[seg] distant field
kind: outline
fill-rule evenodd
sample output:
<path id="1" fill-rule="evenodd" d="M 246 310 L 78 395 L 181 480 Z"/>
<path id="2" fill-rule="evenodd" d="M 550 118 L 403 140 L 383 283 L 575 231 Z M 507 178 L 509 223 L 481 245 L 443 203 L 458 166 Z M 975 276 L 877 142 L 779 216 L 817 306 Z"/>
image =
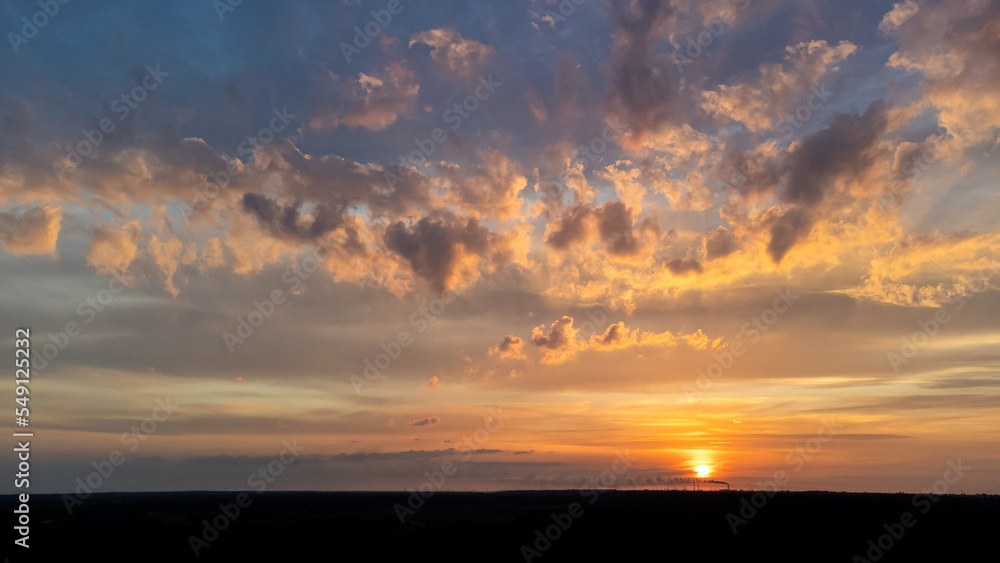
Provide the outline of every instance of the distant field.
<path id="1" fill-rule="evenodd" d="M 88 499 L 69 516 L 59 495 L 31 496 L 31 557 L 7 548 L 12 561 L 41 560 L 39 556 L 101 555 L 112 561 L 260 561 L 281 558 L 316 560 L 410 558 L 421 561 L 559 561 L 606 558 L 616 561 L 716 561 L 754 556 L 755 561 L 872 561 L 865 552 L 882 543 L 873 554 L 881 561 L 981 561 L 980 553 L 997 554 L 996 532 L 1000 523 L 1000 496 L 943 496 L 936 499 L 911 495 L 809 492 L 781 492 L 771 497 L 738 491 L 523 491 L 492 493 L 435 493 L 411 513 L 401 508 L 411 499 L 407 493 L 250 493 L 238 498 L 236 493 L 99 494 Z M 4 512 L 11 514 L 15 507 L 13 496 L 0 497 Z M 220 530 L 206 530 L 204 522 L 214 522 Z"/>

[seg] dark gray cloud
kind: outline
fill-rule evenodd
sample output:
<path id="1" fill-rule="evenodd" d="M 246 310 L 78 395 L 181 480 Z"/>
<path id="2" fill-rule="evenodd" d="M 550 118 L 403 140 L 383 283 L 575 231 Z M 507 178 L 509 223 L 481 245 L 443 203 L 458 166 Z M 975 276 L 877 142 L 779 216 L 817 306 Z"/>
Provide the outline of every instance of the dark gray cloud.
<path id="1" fill-rule="evenodd" d="M 703 269 L 699 260 L 692 258 L 675 258 L 666 261 L 664 265 L 672 274 L 680 276 L 695 273 L 700 273 Z"/>
<path id="2" fill-rule="evenodd" d="M 567 348 L 571 346 L 573 341 L 572 326 L 574 321 L 572 317 L 564 316 L 552 323 L 548 332 L 545 332 L 544 325 L 535 328 L 532 337 L 532 343 L 540 347 L 555 350 L 559 350 Z"/>
<path id="3" fill-rule="evenodd" d="M 659 0 L 612 0 L 611 5 L 611 14 L 618 26 L 615 36 L 617 46 L 612 65 L 613 76 L 610 92 L 610 109 L 626 123 L 632 134 L 640 134 L 653 130 L 674 117 L 674 105 L 675 93 L 670 78 L 670 62 L 666 57 L 658 56 L 653 52 L 653 44 L 661 38 L 662 26 L 674 14 L 670 3 Z"/>
<path id="4" fill-rule="evenodd" d="M 520 337 L 513 335 L 506 335 L 501 343 L 490 349 L 490 355 L 497 356 L 504 359 L 523 359 L 523 341 Z"/>
<path id="5" fill-rule="evenodd" d="M 437 424 L 441 421 L 438 417 L 428 417 L 426 418 L 409 421 L 407 422 L 407 426 L 427 426 Z"/>
<path id="6" fill-rule="evenodd" d="M 809 206 L 814 206 L 821 202 L 825 192 L 837 177 L 846 173 L 856 175 L 870 167 L 878 155 L 872 149 L 888 127 L 888 106 L 883 99 L 872 103 L 863 115 L 853 114 L 837 114 L 830 126 L 805 138 L 789 156 L 786 181 L 778 194 L 783 202 Z"/>
<path id="7" fill-rule="evenodd" d="M 630 210 L 620 201 L 613 201 L 605 204 L 596 209 L 598 231 L 606 247 L 611 254 L 628 256 L 636 254 L 641 249 L 641 242 L 634 232 L 634 221 Z"/>
<path id="8" fill-rule="evenodd" d="M 770 239 L 767 249 L 769 255 L 776 264 L 780 263 L 783 258 L 792 247 L 810 233 L 814 220 L 809 209 L 802 207 L 793 207 L 773 219 L 770 228 Z"/>
<path id="9" fill-rule="evenodd" d="M 599 206 L 584 204 L 577 204 L 566 210 L 555 222 L 555 227 L 546 239 L 546 243 L 559 250 L 564 250 L 576 244 L 586 241 L 591 234 L 592 224 L 596 224 L 596 232 L 607 251 L 614 256 L 634 256 L 643 249 L 643 239 L 636 233 L 649 232 L 658 238 L 660 230 L 655 218 L 649 217 L 642 220 L 637 226 L 631 210 L 622 201 L 612 201 Z"/>
<path id="10" fill-rule="evenodd" d="M 784 154 L 782 179 L 777 191 L 778 198 L 788 207 L 784 213 L 773 220 L 770 226 L 771 239 L 768 245 L 768 252 L 774 263 L 778 264 L 792 247 L 809 234 L 820 212 L 825 197 L 839 179 L 859 179 L 872 166 L 878 156 L 877 144 L 888 127 L 888 106 L 882 99 L 872 103 L 864 114 L 837 114 L 830 126 L 807 137 L 791 151 Z"/>
<path id="11" fill-rule="evenodd" d="M 243 209 L 256 218 L 262 227 L 270 231 L 274 236 L 282 238 L 287 237 L 302 240 L 315 240 L 343 225 L 345 220 L 345 210 L 341 207 L 329 205 L 317 205 L 310 213 L 312 219 L 306 220 L 302 212 L 303 205 L 297 202 L 285 205 L 263 195 L 252 193 L 246 193 L 242 200 Z"/>
<path id="12" fill-rule="evenodd" d="M 615 344 L 621 341 L 626 336 L 627 329 L 624 329 L 624 325 L 619 323 L 612 323 L 603 334 L 598 337 L 598 342 L 602 345 L 606 346 Z"/>
<path id="13" fill-rule="evenodd" d="M 266 165 L 259 171 L 263 174 L 280 174 L 290 196 L 304 202 L 347 207 L 363 204 L 368 205 L 374 213 L 394 218 L 407 215 L 415 209 L 428 207 L 431 202 L 430 187 L 426 177 L 418 171 L 391 166 L 385 169 L 348 160 L 336 155 L 328 155 L 316 158 L 304 154 L 290 143 L 276 143 L 267 147 Z M 289 170 L 295 170 L 295 175 L 285 174 Z"/>
<path id="14" fill-rule="evenodd" d="M 479 259 L 487 255 L 490 249 L 490 231 L 474 218 L 461 218 L 445 211 L 421 219 L 414 224 L 399 221 L 389 226 L 385 235 L 385 246 L 406 261 L 416 275 L 428 281 L 436 291 L 451 289 L 461 261 L 467 258 Z"/>
<path id="15" fill-rule="evenodd" d="M 739 249 L 739 242 L 734 233 L 730 231 L 725 227 L 720 226 L 706 234 L 704 239 L 705 251 L 705 256 L 707 260 L 712 260 L 726 256 L 734 252 Z"/>
<path id="16" fill-rule="evenodd" d="M 559 250 L 564 250 L 576 243 L 587 239 L 588 231 L 587 220 L 592 210 L 587 205 L 575 205 L 562 215 L 557 221 L 555 228 L 546 239 L 546 243 Z"/>

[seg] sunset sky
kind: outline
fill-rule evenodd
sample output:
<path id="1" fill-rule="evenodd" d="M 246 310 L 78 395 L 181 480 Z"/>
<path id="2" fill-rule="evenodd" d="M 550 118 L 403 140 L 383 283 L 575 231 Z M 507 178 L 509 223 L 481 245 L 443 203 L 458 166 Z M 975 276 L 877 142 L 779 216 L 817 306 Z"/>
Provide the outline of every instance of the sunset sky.
<path id="1" fill-rule="evenodd" d="M 580 488 L 627 459 L 613 487 L 684 486 L 698 473 L 736 488 L 760 488 L 783 470 L 790 490 L 915 492 L 929 489 L 954 462 L 970 467 L 949 492 L 1000 493 L 1000 3 L 983 0 L 523 0 L 480 2 L 414 0 L 246 2 L 61 3 L 53 16 L 33 2 L 0 1 L 6 44 L 0 50 L 0 304 L 4 354 L 14 358 L 14 328 L 31 327 L 32 492 L 70 492 L 116 450 L 125 458 L 97 491 L 240 490 L 294 441 L 302 454 L 268 485 L 269 490 L 414 490 L 450 459 L 457 469 L 440 488 L 454 490 Z M 19 431 L 9 410 L 4 430 Z"/>

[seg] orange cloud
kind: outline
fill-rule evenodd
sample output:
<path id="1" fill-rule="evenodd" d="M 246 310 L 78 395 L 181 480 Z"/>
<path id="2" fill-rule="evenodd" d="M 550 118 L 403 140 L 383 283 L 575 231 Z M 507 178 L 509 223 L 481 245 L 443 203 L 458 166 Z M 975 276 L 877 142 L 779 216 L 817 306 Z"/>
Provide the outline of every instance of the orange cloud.
<path id="1" fill-rule="evenodd" d="M 489 354 L 503 359 L 527 359 L 523 352 L 523 340 L 519 337 L 512 335 L 507 335 L 501 343 L 493 347 L 489 350 Z"/>
<path id="2" fill-rule="evenodd" d="M 115 230 L 98 227 L 95 232 L 87 251 L 87 263 L 96 269 L 98 273 L 105 274 L 115 271 L 125 271 L 135 258 L 138 246 L 138 241 L 141 231 L 141 223 L 138 219 L 126 223 L 119 229 Z"/>
<path id="3" fill-rule="evenodd" d="M 422 419 L 416 420 L 412 420 L 407 422 L 407 426 L 427 426 L 437 424 L 441 421 L 438 417 L 429 417 Z"/>
<path id="4" fill-rule="evenodd" d="M 52 204 L 33 207 L 21 213 L 7 212 L 0 212 L 0 244 L 8 251 L 16 255 L 45 254 L 55 254 L 62 219 L 61 212 L 61 206 Z"/>
<path id="5" fill-rule="evenodd" d="M 475 161 L 469 164 L 462 165 L 443 163 L 438 167 L 438 176 L 435 180 L 439 182 L 447 189 L 446 202 L 453 202 L 469 213 L 479 218 L 496 217 L 500 219 L 507 219 L 518 215 L 522 202 L 517 194 L 526 186 L 527 180 L 522 172 L 520 164 L 498 151 L 489 149 L 477 152 Z"/>
<path id="6" fill-rule="evenodd" d="M 881 30 L 900 39 L 900 49 L 889 57 L 888 66 L 921 73 L 923 77 L 922 88 L 924 100 L 937 110 L 939 124 L 946 129 L 956 149 L 964 149 L 979 143 L 994 144 L 997 128 L 996 115 L 1000 114 L 1000 78 L 996 72 L 985 72 L 981 69 L 994 69 L 1000 61 L 997 48 L 1000 31 L 1000 14 L 992 2 L 950 1 L 912 6 L 913 2 L 896 4 L 883 19 Z"/>
<path id="7" fill-rule="evenodd" d="M 420 87 L 413 72 L 400 62 L 394 62 L 385 68 L 383 72 L 370 75 L 361 72 L 356 79 L 349 80 L 339 89 L 344 100 L 345 109 L 337 105 L 324 112 L 317 111 L 315 116 L 310 120 L 310 128 L 316 130 L 331 130 L 343 125 L 352 128 L 362 127 L 374 131 L 382 131 L 397 121 L 400 116 L 411 115 L 415 107 Z M 338 80 L 334 77 L 330 77 L 333 82 Z"/>
<path id="8" fill-rule="evenodd" d="M 884 255 L 871 260 L 868 274 L 862 286 L 836 292 L 863 299 L 906 306 L 940 307 L 955 297 L 997 286 L 995 279 L 1000 267 L 1000 234 L 984 234 L 958 233 L 948 236 L 936 232 L 929 235 L 909 235 L 897 243 Z"/>
<path id="9" fill-rule="evenodd" d="M 186 264 L 192 263 L 196 256 L 191 246 L 182 257 L 183 243 L 177 239 L 161 241 L 156 235 L 152 235 L 149 244 L 149 251 L 157 265 L 166 277 L 165 284 L 167 291 L 173 296 L 177 298 L 179 291 L 174 284 L 174 276 L 182 262 Z"/>
<path id="10" fill-rule="evenodd" d="M 415 34 L 410 38 L 409 47 L 419 44 L 425 44 L 431 47 L 431 58 L 438 70 L 443 74 L 468 79 L 475 78 L 482 68 L 494 58 L 494 49 L 477 41 L 463 38 L 459 32 L 449 28 L 442 28 L 430 30 Z"/>
<path id="11" fill-rule="evenodd" d="M 836 65 L 858 50 L 857 46 L 848 41 L 842 41 L 834 47 L 823 40 L 816 40 L 786 47 L 786 64 L 769 63 L 759 66 L 759 76 L 733 86 L 719 85 L 719 92 L 709 91 L 702 92 L 701 108 L 708 113 L 741 122 L 752 132 L 758 132 L 774 128 L 794 107 L 796 100 L 808 97 L 815 86 L 818 90 L 823 88 L 821 80 L 828 71 L 837 69 Z M 825 103 L 826 99 L 820 99 L 819 104 Z"/>
<path id="12" fill-rule="evenodd" d="M 670 331 L 658 333 L 628 328 L 622 321 L 609 325 L 603 333 L 593 335 L 587 340 L 578 339 L 578 329 L 574 328 L 574 318 L 565 315 L 562 318 L 552 323 L 546 331 L 545 324 L 535 328 L 532 333 L 532 343 L 545 351 L 541 363 L 552 364 L 564 363 L 583 351 L 609 351 L 637 347 L 653 347 L 670 350 L 682 345 L 694 350 L 715 349 L 723 345 L 722 337 L 712 340 L 700 330 L 689 334 L 675 334 Z"/>

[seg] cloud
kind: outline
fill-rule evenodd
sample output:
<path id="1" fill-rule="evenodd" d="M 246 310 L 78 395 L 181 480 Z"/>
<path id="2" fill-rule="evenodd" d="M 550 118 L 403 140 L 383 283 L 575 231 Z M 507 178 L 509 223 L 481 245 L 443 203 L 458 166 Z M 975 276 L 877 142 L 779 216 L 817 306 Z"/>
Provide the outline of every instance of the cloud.
<path id="1" fill-rule="evenodd" d="M 124 272 L 132 262 L 139 247 L 139 235 L 142 230 L 142 223 L 137 219 L 126 223 L 119 229 L 111 229 L 100 227 L 94 229 L 94 238 L 90 240 L 90 245 L 87 249 L 87 261 L 99 274 L 109 274 L 115 271 Z"/>
<path id="2" fill-rule="evenodd" d="M 670 331 L 665 331 L 661 333 L 649 332 L 641 332 L 637 329 L 629 329 L 624 322 L 620 321 L 609 326 L 603 334 L 593 335 L 582 349 L 601 350 L 618 350 L 637 346 L 656 347 L 666 349 L 673 349 L 682 344 L 688 348 L 695 350 L 716 349 L 723 345 L 723 338 L 711 339 L 701 330 L 688 334 L 675 334 Z"/>
<path id="3" fill-rule="evenodd" d="M 916 14 L 919 10 L 923 1 L 919 2 L 912 0 L 905 0 L 905 1 L 894 4 L 892 9 L 884 15 L 877 29 L 884 35 L 890 35 L 896 32 Z"/>
<path id="4" fill-rule="evenodd" d="M 615 257 L 626 259 L 638 256 L 645 250 L 649 250 L 660 234 L 659 227 L 654 217 L 648 217 L 636 225 L 632 212 L 622 201 L 614 200 L 599 206 L 587 204 L 577 204 L 565 210 L 560 218 L 549 222 L 546 243 L 558 250 L 567 250 L 572 247 L 588 242 L 595 236 L 609 254 Z"/>
<path id="5" fill-rule="evenodd" d="M 547 332 L 544 325 L 533 328 L 531 341 L 534 345 L 545 349 L 546 353 L 543 359 L 543 363 L 560 363 L 576 354 L 576 331 L 573 327 L 574 318 L 568 316 L 564 316 L 552 323 Z"/>
<path id="6" fill-rule="evenodd" d="M 316 205 L 309 213 L 308 220 L 302 213 L 303 204 L 297 203 L 283 205 L 266 196 L 253 193 L 248 193 L 243 196 L 242 203 L 243 209 L 257 219 L 261 226 L 279 238 L 290 238 L 302 241 L 317 240 L 326 234 L 340 227 L 345 221 L 345 212 L 340 206 L 325 204 Z"/>
<path id="7" fill-rule="evenodd" d="M 216 237 L 211 237 L 202 252 L 202 259 L 206 267 L 213 268 L 223 266 L 225 263 L 224 251 L 220 240 Z"/>
<path id="8" fill-rule="evenodd" d="M 316 100 L 309 126 L 315 130 L 332 130 L 344 125 L 350 128 L 362 127 L 374 131 L 382 131 L 394 123 L 402 116 L 411 116 L 416 105 L 420 87 L 413 72 L 401 62 L 393 62 L 381 72 L 371 75 L 360 73 L 357 78 L 342 82 L 334 74 L 327 77 L 326 93 L 316 95 L 321 99 Z"/>
<path id="9" fill-rule="evenodd" d="M 971 2 L 948 1 L 937 3 L 925 3 L 913 10 L 912 2 L 896 4 L 884 18 L 880 29 L 898 38 L 900 48 L 889 57 L 888 66 L 922 74 L 923 101 L 935 108 L 939 124 L 947 130 L 948 137 L 959 151 L 980 144 L 996 147 L 998 125 L 995 117 L 1000 111 L 1000 75 L 995 72 L 984 72 L 984 69 L 995 69 L 1000 62 L 1000 40 L 996 31 L 1000 25 L 1000 5 L 995 2 Z"/>
<path id="10" fill-rule="evenodd" d="M 788 178 L 779 194 L 782 201 L 809 206 L 814 205 L 821 201 L 830 182 L 838 175 L 868 168 L 875 162 L 877 154 L 871 150 L 888 127 L 887 104 L 880 100 L 871 104 L 863 115 L 837 114 L 830 126 L 809 136 L 792 150 L 787 168 Z"/>
<path id="11" fill-rule="evenodd" d="M 634 222 L 631 212 L 622 201 L 613 201 L 596 208 L 596 214 L 598 231 L 607 249 L 611 254 L 629 256 L 637 254 L 641 248 L 641 242 L 634 232 Z"/>
<path id="12" fill-rule="evenodd" d="M 611 325 L 607 328 L 603 334 L 594 336 L 590 339 L 595 346 L 607 348 L 619 347 L 623 344 L 636 342 L 635 331 L 630 332 L 625 326 L 623 322 L 619 322 Z"/>
<path id="13" fill-rule="evenodd" d="M 548 222 L 547 228 L 549 232 L 546 237 L 546 243 L 558 250 L 565 250 L 579 242 L 585 241 L 588 237 L 590 229 L 589 221 L 591 217 L 591 207 L 584 205 L 575 205 L 567 210 L 558 220 Z"/>
<path id="14" fill-rule="evenodd" d="M 867 275 L 860 287 L 836 291 L 856 298 L 909 307 L 943 307 L 953 299 L 998 286 L 996 280 L 1000 270 L 1000 235 L 993 233 L 981 233 L 960 232 L 947 235 L 936 232 L 925 235 L 911 234 L 896 242 L 888 252 L 870 261 Z"/>
<path id="15" fill-rule="evenodd" d="M 614 53 L 611 65 L 613 76 L 609 94 L 609 110 L 623 120 L 629 129 L 630 145 L 639 144 L 648 133 L 655 131 L 675 117 L 675 89 L 671 83 L 669 73 L 670 63 L 667 58 L 653 55 L 652 48 L 655 42 L 664 36 L 663 27 L 673 13 L 670 3 L 657 0 L 613 0 L 611 6 L 617 29 L 614 34 Z"/>
<path id="16" fill-rule="evenodd" d="M 431 47 L 431 58 L 440 73 L 465 79 L 475 78 L 483 67 L 494 58 L 494 49 L 477 41 L 463 38 L 459 32 L 449 28 L 441 28 L 426 31 L 415 34 L 410 38 L 409 47 L 419 44 L 424 44 Z"/>
<path id="17" fill-rule="evenodd" d="M 408 263 L 414 274 L 430 283 L 434 290 L 440 292 L 454 287 L 463 280 L 471 281 L 478 277 L 479 260 L 490 252 L 491 232 L 474 218 L 459 217 L 447 212 L 441 212 L 432 217 L 424 217 L 415 223 L 397 222 L 388 226 L 384 238 L 386 247 Z"/>
<path id="18" fill-rule="evenodd" d="M 510 359 L 527 359 L 523 352 L 523 340 L 519 337 L 512 335 L 507 335 L 502 342 L 495 346 L 489 349 L 490 356 L 495 356 L 505 360 Z"/>
<path id="19" fill-rule="evenodd" d="M 499 151 L 493 150 L 484 150 L 476 152 L 474 161 L 461 165 L 442 162 L 437 168 L 438 176 L 434 179 L 447 189 L 446 201 L 457 203 L 465 213 L 473 214 L 480 219 L 491 217 L 506 219 L 517 216 L 523 201 L 517 195 L 527 185 L 527 180 L 523 174 L 521 165 Z"/>
<path id="20" fill-rule="evenodd" d="M 689 334 L 675 334 L 670 331 L 658 333 L 628 328 L 622 321 L 609 325 L 603 333 L 593 335 L 587 340 L 578 339 L 578 329 L 574 328 L 574 319 L 568 316 L 564 316 L 551 324 L 546 330 L 545 324 L 534 328 L 532 334 L 532 343 L 545 351 L 541 363 L 552 364 L 564 363 L 584 351 L 602 351 L 619 350 L 636 346 L 656 347 L 670 350 L 682 344 L 693 350 L 715 349 L 723 345 L 723 338 L 712 340 L 700 330 Z"/>
<path id="21" fill-rule="evenodd" d="M 197 256 L 193 246 L 189 247 L 187 252 L 183 252 L 184 244 L 177 238 L 162 241 L 157 235 L 152 235 L 149 244 L 149 251 L 155 262 L 166 277 L 165 282 L 165 288 L 174 298 L 180 294 L 174 283 L 174 277 L 179 267 L 182 263 L 186 265 L 194 262 Z"/>
<path id="22" fill-rule="evenodd" d="M 429 417 L 424 419 L 412 420 L 407 422 L 407 426 L 426 426 L 431 425 L 438 424 L 440 421 L 438 417 Z"/>
<path id="23" fill-rule="evenodd" d="M 774 216 L 770 229 L 770 240 L 767 247 L 768 254 L 775 264 L 779 264 L 791 248 L 807 236 L 812 228 L 814 220 L 808 209 L 800 207 L 793 207 L 783 213 Z"/>
<path id="24" fill-rule="evenodd" d="M 821 81 L 826 73 L 838 69 L 836 65 L 858 50 L 857 46 L 848 41 L 842 41 L 833 47 L 824 40 L 816 40 L 786 47 L 785 64 L 769 63 L 759 66 L 759 76 L 731 86 L 719 85 L 719 91 L 702 91 L 701 108 L 710 115 L 726 117 L 742 123 L 752 132 L 759 132 L 773 128 L 793 111 L 797 101 L 805 101 L 815 90 L 821 90 L 826 85 Z M 826 103 L 825 99 L 819 98 L 819 104 Z"/>
<path id="25" fill-rule="evenodd" d="M 537 122 L 542 123 L 546 122 L 548 119 L 548 112 L 545 106 L 544 100 L 532 89 L 529 88 L 525 93 L 525 97 L 533 116 Z"/>
<path id="26" fill-rule="evenodd" d="M 20 213 L 14 212 L 0 212 L 0 244 L 9 252 L 15 255 L 46 254 L 55 254 L 62 219 L 61 206 L 52 204 L 32 207 Z"/>
<path id="27" fill-rule="evenodd" d="M 674 276 L 683 276 L 695 273 L 700 273 L 703 271 L 703 267 L 700 261 L 695 258 L 676 258 L 665 261 L 664 265 Z"/>
<path id="28" fill-rule="evenodd" d="M 839 182 L 860 179 L 877 160 L 889 156 L 880 152 L 879 141 L 888 128 L 887 105 L 882 99 L 870 105 L 863 115 L 837 114 L 830 126 L 807 137 L 784 154 L 778 165 L 780 181 L 777 194 L 784 206 L 781 213 L 773 215 L 769 220 L 770 240 L 767 247 L 767 252 L 775 264 L 779 264 L 790 249 L 808 235 L 812 228 L 827 194 L 836 188 Z"/>
<path id="29" fill-rule="evenodd" d="M 734 233 L 730 231 L 725 227 L 720 226 L 714 229 L 705 235 L 704 242 L 705 257 L 709 261 L 727 256 L 738 250 L 740 246 L 739 242 Z"/>
<path id="30" fill-rule="evenodd" d="M 439 378 L 436 376 L 432 376 L 428 381 L 428 388 L 430 389 L 434 389 L 438 388 L 439 382 Z"/>

